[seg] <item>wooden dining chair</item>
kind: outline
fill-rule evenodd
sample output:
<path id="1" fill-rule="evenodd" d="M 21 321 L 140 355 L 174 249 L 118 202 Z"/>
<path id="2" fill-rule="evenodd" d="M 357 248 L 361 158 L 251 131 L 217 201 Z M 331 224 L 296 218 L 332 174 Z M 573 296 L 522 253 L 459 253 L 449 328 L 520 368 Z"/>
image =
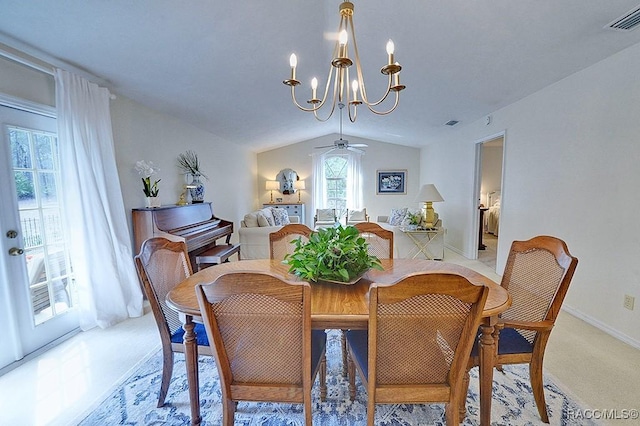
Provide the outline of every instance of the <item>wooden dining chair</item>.
<path id="1" fill-rule="evenodd" d="M 261 401 L 302 403 L 306 425 L 311 425 L 311 391 L 316 375 L 320 374 L 320 394 L 322 401 L 326 395 L 325 379 L 326 373 L 326 362 L 325 358 L 326 336 L 324 330 L 311 330 L 311 292 L 309 282 L 286 282 L 274 275 L 264 272 L 232 272 L 218 277 L 213 283 L 196 285 L 196 294 L 208 336 L 212 343 L 222 391 L 223 425 L 233 426 L 237 401 Z"/>
<path id="2" fill-rule="evenodd" d="M 392 231 L 382 228 L 379 224 L 371 222 L 359 222 L 354 225 L 367 240 L 369 254 L 373 255 L 381 259 L 389 259 L 393 258 L 394 237 Z"/>
<path id="3" fill-rule="evenodd" d="M 494 334 L 497 343 L 496 348 L 495 365 L 500 371 L 505 364 L 528 364 L 533 394 L 542 422 L 549 423 L 543 387 L 543 362 L 546 345 L 558 314 L 578 263 L 578 259 L 571 255 L 564 241 L 553 236 L 538 236 L 526 241 L 514 241 L 511 246 L 501 283 L 511 296 L 512 304 L 510 308 L 500 315 Z M 479 350 L 477 340 L 474 345 L 468 368 L 479 365 Z M 465 380 L 465 388 L 468 389 L 468 373 Z"/>
<path id="4" fill-rule="evenodd" d="M 362 222 L 360 223 L 356 223 L 354 226 L 367 241 L 368 245 L 368 251 L 370 255 L 374 255 L 380 259 L 389 259 L 393 258 L 393 232 L 385 229 L 376 223 L 370 222 Z M 341 330 L 342 332 L 341 336 L 343 376 L 347 376 L 347 355 L 346 338 L 345 336 L 346 330 Z"/>
<path id="5" fill-rule="evenodd" d="M 303 243 L 308 241 L 312 231 L 310 228 L 303 224 L 287 224 L 277 231 L 269 234 L 270 250 L 270 258 L 273 259 L 282 260 L 288 254 L 292 254 L 296 247 L 292 240 L 301 239 Z"/>
<path id="6" fill-rule="evenodd" d="M 470 353 L 489 290 L 487 286 L 476 286 L 460 275 L 443 273 L 418 273 L 407 276 L 393 285 L 372 284 L 369 293 L 369 330 L 349 330 L 346 335 L 349 354 L 349 389 L 351 401 L 355 398 L 355 371 L 359 373 L 367 392 L 367 425 L 373 426 L 376 404 L 422 403 L 445 402 L 446 425 L 459 426 L 459 400 L 465 397 L 463 382 Z"/>
<path id="7" fill-rule="evenodd" d="M 165 301 L 166 296 L 173 288 L 192 274 L 192 268 L 189 260 L 187 248 L 185 243 L 172 241 L 165 238 L 157 237 L 144 240 L 139 254 L 135 256 L 135 261 L 137 272 L 152 310 L 161 339 L 163 355 L 163 370 L 157 407 L 163 406 L 171 379 L 174 363 L 173 356 L 175 352 L 184 353 L 184 347 L 183 340 L 184 332 L 181 321 L 177 312 L 168 307 Z M 198 354 L 205 355 L 212 355 L 204 326 L 196 323 L 195 329 L 197 340 Z"/>

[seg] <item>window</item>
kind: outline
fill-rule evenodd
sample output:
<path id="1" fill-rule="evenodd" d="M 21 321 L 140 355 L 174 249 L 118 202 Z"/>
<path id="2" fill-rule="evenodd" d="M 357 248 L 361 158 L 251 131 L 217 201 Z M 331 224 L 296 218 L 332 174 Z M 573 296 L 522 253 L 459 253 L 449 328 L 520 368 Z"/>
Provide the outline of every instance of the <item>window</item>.
<path id="1" fill-rule="evenodd" d="M 327 203 L 326 208 L 335 208 L 338 218 L 343 217 L 346 212 L 347 204 L 347 177 L 348 161 L 346 156 L 342 155 L 332 155 L 325 158 L 324 165 L 324 169 L 326 184 L 326 197 Z"/>

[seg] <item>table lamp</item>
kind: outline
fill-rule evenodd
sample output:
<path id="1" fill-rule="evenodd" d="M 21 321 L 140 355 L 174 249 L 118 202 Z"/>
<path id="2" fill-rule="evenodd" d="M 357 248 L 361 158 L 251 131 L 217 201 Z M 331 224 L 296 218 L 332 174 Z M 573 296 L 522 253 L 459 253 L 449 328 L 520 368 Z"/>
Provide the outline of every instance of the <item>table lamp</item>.
<path id="1" fill-rule="evenodd" d="M 440 202 L 444 200 L 436 188 L 434 184 L 423 184 L 418 194 L 415 199 L 416 202 L 423 202 L 426 204 L 424 221 L 425 223 L 424 227 L 433 227 L 435 220 L 435 212 L 432 206 L 432 202 Z"/>
<path id="2" fill-rule="evenodd" d="M 294 189 L 298 190 L 298 195 L 299 195 L 298 199 L 298 203 L 301 203 L 301 195 L 299 190 L 307 189 L 306 188 L 305 180 L 296 180 L 298 181 L 294 181 Z"/>
<path id="3" fill-rule="evenodd" d="M 273 200 L 273 190 L 279 190 L 280 188 L 280 183 L 277 181 L 267 180 L 266 183 L 266 190 L 268 190 L 271 192 L 271 196 L 270 203 L 274 203 Z"/>

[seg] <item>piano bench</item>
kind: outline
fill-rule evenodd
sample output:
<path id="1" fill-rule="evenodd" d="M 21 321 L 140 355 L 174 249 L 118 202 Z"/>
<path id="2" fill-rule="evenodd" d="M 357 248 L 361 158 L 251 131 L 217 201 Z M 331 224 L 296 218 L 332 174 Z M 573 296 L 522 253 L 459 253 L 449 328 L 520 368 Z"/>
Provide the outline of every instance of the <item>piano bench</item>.
<path id="1" fill-rule="evenodd" d="M 201 264 L 220 264 L 228 260 L 228 258 L 234 254 L 239 253 L 240 248 L 240 244 L 223 244 L 221 245 L 217 245 L 198 255 L 195 258 L 197 266 L 198 272 L 202 269 Z"/>

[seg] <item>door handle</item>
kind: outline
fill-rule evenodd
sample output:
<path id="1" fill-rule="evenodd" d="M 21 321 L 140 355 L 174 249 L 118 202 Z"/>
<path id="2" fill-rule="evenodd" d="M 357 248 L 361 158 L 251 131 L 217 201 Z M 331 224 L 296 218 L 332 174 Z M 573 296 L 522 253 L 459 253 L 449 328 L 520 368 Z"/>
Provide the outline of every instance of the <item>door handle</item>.
<path id="1" fill-rule="evenodd" d="M 13 247 L 9 249 L 9 255 L 14 256 L 19 256 L 23 254 L 24 254 L 24 250 L 21 248 Z"/>

